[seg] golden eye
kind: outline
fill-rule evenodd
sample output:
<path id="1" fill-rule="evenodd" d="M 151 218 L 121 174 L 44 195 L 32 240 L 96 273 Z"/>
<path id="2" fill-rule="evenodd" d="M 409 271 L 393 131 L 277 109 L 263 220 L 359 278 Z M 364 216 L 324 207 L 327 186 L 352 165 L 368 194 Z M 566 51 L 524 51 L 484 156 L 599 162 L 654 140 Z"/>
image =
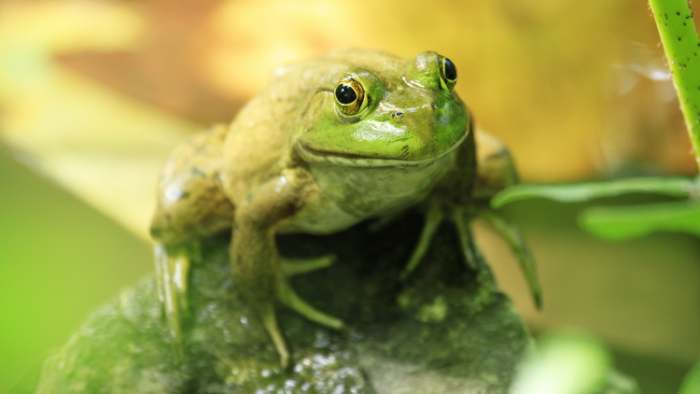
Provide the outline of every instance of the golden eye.
<path id="1" fill-rule="evenodd" d="M 348 78 L 340 82 L 337 86 L 334 92 L 336 102 L 340 111 L 346 115 L 355 115 L 363 108 L 363 104 L 365 100 L 365 92 L 361 83 L 352 78 Z"/>
<path id="2" fill-rule="evenodd" d="M 441 76 L 445 84 L 448 88 L 452 88 L 455 84 L 457 80 L 457 70 L 455 64 L 449 59 L 445 57 L 441 57 Z"/>

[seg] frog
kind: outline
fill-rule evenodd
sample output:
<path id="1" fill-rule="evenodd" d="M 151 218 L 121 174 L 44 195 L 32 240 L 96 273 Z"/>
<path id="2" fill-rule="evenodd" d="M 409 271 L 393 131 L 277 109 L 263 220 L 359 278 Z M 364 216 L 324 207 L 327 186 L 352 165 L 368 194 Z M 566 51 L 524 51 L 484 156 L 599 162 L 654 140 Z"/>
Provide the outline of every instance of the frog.
<path id="1" fill-rule="evenodd" d="M 229 258 L 236 289 L 268 334 L 283 367 L 289 366 L 290 352 L 276 315 L 282 305 L 315 323 L 336 330 L 344 330 L 346 323 L 331 313 L 319 310 L 296 293 L 288 278 L 332 266 L 335 257 L 330 255 L 299 261 L 281 256 L 276 243 L 277 235 L 297 233 L 319 235 L 334 234 L 365 221 L 374 221 L 379 228 L 411 209 L 420 210 L 425 220 L 401 274 L 402 281 L 410 277 L 421 263 L 440 224 L 452 221 L 467 265 L 481 270 L 471 227 L 474 217 L 485 217 L 505 238 L 517 254 L 536 303 L 541 304 L 540 288 L 531 256 L 518 230 L 488 207 L 488 198 L 518 180 L 510 151 L 496 138 L 475 128 L 472 115 L 456 92 L 457 68 L 452 60 L 431 50 L 406 59 L 382 51 L 350 48 L 279 68 L 268 86 L 246 104 L 230 124 L 214 126 L 174 149 L 159 177 L 157 206 L 150 228 L 155 244 L 155 268 L 158 293 L 172 338 L 182 338 L 180 321 L 187 310 L 187 291 L 192 259 L 199 253 L 202 239 L 230 231 Z"/>

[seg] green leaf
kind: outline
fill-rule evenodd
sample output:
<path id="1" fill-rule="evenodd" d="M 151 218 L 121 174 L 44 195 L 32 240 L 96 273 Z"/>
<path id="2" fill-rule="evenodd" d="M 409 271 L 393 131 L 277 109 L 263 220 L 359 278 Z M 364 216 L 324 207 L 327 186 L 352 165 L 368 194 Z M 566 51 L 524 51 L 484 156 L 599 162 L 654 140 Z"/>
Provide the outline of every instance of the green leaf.
<path id="1" fill-rule="evenodd" d="M 563 202 L 581 202 L 604 197 L 613 197 L 621 195 L 635 193 L 656 194 L 677 197 L 684 197 L 689 195 L 695 186 L 695 180 L 691 178 L 671 177 L 645 177 L 596 182 L 589 182 L 565 184 L 521 184 L 510 187 L 500 192 L 492 200 L 490 205 L 494 208 L 499 208 L 516 201 L 538 198 L 543 198 Z"/>
<path id="2" fill-rule="evenodd" d="M 700 165 L 700 88 L 700 60 L 697 56 L 697 52 L 700 41 L 695 27 L 691 5 L 689 0 L 650 0 L 649 4 L 657 26 L 670 69 L 690 138 L 694 149 L 696 159 Z"/>
<path id="3" fill-rule="evenodd" d="M 634 380 L 616 371 L 613 367 L 611 355 L 600 342 L 588 336 L 572 333 L 560 333 L 549 335 L 538 341 L 538 346 L 525 359 L 521 365 L 515 380 L 508 394 L 640 394 L 639 387 Z"/>
<path id="4" fill-rule="evenodd" d="M 642 236 L 657 231 L 665 231 L 684 232 L 700 236 L 700 202 L 678 202 L 674 203 L 651 204 L 621 207 L 600 207 L 588 209 L 582 213 L 579 221 L 581 226 L 588 231 L 603 238 L 618 240 Z"/>
<path id="5" fill-rule="evenodd" d="M 546 338 L 541 342 L 541 346 L 526 359 L 511 389 L 510 394 L 588 394 L 599 393 L 606 385 L 612 369 L 611 357 L 601 344 L 590 338 L 574 335 L 559 335 Z"/>
<path id="6" fill-rule="evenodd" d="M 700 393 L 700 361 L 686 376 L 682 384 L 679 394 L 696 394 Z"/>

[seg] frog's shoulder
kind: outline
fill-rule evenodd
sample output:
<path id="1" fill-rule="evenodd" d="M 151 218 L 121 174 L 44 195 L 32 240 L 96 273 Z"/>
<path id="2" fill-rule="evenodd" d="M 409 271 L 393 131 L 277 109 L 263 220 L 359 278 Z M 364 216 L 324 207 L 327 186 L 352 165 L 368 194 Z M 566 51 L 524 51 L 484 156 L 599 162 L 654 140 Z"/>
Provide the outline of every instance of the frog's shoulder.
<path id="1" fill-rule="evenodd" d="M 212 234 L 230 225 L 230 217 L 233 207 L 224 194 L 220 184 L 220 174 L 222 162 L 222 146 L 229 128 L 224 125 L 218 125 L 193 136 L 173 151 L 162 170 L 157 191 L 157 207 L 151 223 L 151 235 L 159 241 L 172 244 L 182 242 L 192 237 Z"/>
<path id="2" fill-rule="evenodd" d="M 507 146 L 494 136 L 481 129 L 477 129 L 475 134 L 478 169 L 475 181 L 475 193 L 478 198 L 490 198 L 499 191 L 518 182 L 518 175 L 513 158 Z"/>

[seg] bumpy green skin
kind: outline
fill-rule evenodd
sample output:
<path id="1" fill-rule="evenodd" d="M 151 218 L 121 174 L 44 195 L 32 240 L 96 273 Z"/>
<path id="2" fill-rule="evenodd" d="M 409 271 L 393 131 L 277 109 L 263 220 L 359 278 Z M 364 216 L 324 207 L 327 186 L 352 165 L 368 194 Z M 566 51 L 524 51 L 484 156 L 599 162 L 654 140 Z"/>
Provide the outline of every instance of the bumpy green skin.
<path id="1" fill-rule="evenodd" d="M 229 272 L 226 234 L 206 242 L 201 259 L 193 262 L 190 292 L 190 317 L 183 322 L 184 354 L 180 362 L 163 319 L 152 280 L 145 281 L 93 315 L 63 350 L 46 362 L 38 393 L 255 393 L 343 393 L 506 393 L 520 355 L 529 347 L 530 339 L 508 298 L 477 283 L 475 273 L 464 264 L 454 232 L 447 223 L 442 225 L 422 265 L 409 281 L 401 282 L 397 277 L 411 251 L 411 241 L 418 237 L 422 219 L 411 213 L 377 233 L 369 231 L 366 223 L 332 236 L 283 236 L 280 242 L 281 252 L 288 256 L 303 257 L 335 252 L 340 258 L 333 267 L 305 275 L 293 281 L 302 295 L 344 319 L 350 326 L 345 334 L 315 324 L 290 311 L 280 311 L 280 320 L 296 360 L 291 372 L 281 372 L 275 349 L 255 317 L 250 315 L 234 291 L 236 280 Z"/>

